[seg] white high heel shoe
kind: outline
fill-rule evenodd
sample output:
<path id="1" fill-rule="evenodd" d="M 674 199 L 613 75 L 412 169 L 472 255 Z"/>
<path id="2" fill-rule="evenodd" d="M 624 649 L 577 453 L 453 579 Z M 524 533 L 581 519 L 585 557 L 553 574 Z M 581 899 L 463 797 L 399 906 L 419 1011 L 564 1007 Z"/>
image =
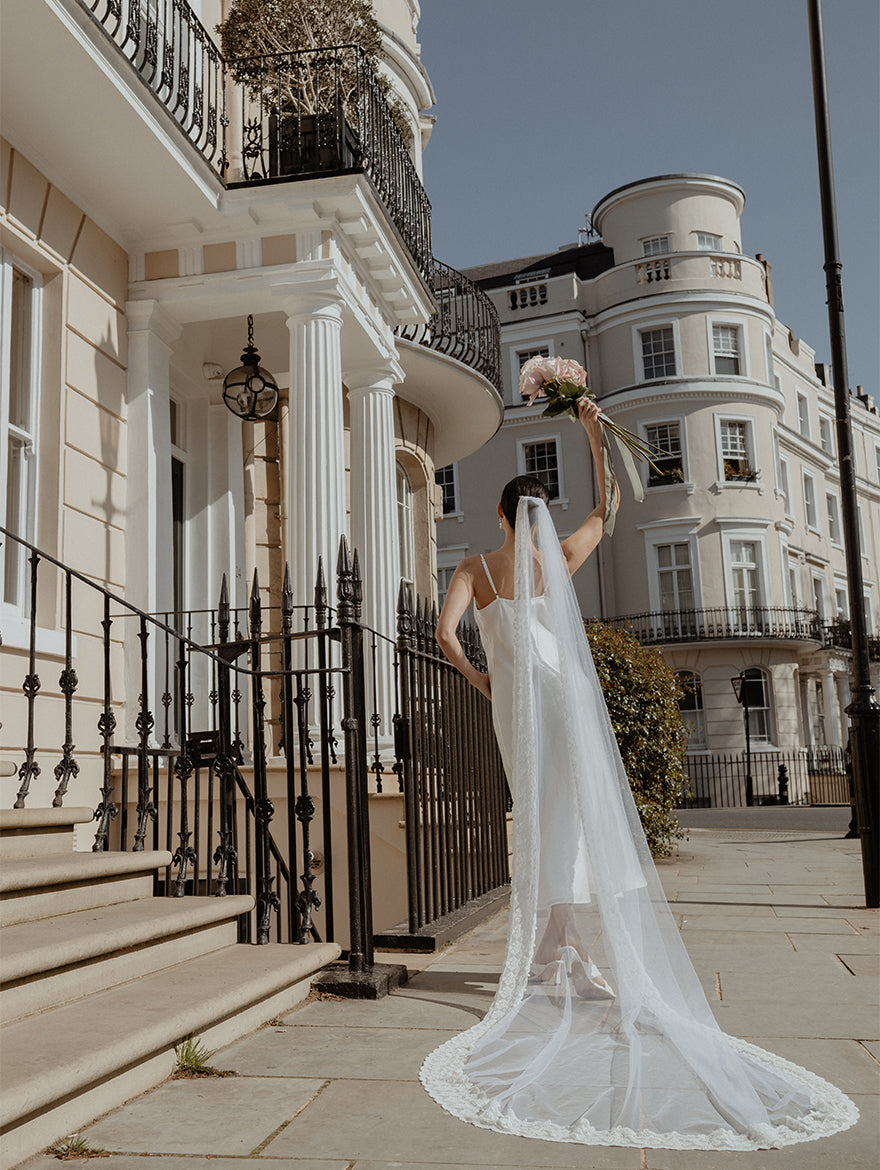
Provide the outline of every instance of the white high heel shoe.
<path id="1" fill-rule="evenodd" d="M 614 1000 L 617 994 L 604 978 L 596 965 L 590 960 L 584 960 L 574 947 L 565 946 L 561 948 L 559 958 L 546 965 L 540 975 L 540 979 L 549 996 L 558 1005 L 564 1001 L 568 981 L 582 1000 Z"/>

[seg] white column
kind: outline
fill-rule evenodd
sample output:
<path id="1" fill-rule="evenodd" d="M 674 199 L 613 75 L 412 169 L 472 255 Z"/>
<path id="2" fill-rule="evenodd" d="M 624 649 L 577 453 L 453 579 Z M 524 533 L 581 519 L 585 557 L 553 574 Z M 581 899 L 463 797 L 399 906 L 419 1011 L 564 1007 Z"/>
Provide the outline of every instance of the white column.
<path id="1" fill-rule="evenodd" d="M 840 743 L 845 746 L 849 735 L 849 724 L 846 711 L 851 701 L 851 695 L 849 683 L 849 676 L 845 673 L 835 674 L 835 681 L 837 689 L 837 699 L 839 715 Z"/>
<path id="2" fill-rule="evenodd" d="M 841 747 L 840 723 L 840 712 L 838 706 L 838 696 L 833 672 L 829 670 L 822 677 L 822 689 L 825 711 L 826 743 L 830 746 Z"/>
<path id="3" fill-rule="evenodd" d="M 211 403 L 208 408 L 208 440 L 207 463 L 208 498 L 208 551 L 205 578 L 205 600 L 200 604 L 216 607 L 219 598 L 223 574 L 226 573 L 230 602 L 234 607 L 246 604 L 247 586 L 245 564 L 242 424 L 224 404 Z"/>
<path id="4" fill-rule="evenodd" d="M 126 600 L 151 615 L 169 610 L 172 604 L 172 520 L 170 466 L 170 365 L 172 346 L 182 330 L 154 300 L 130 302 L 125 306 L 128 323 L 126 503 Z M 132 648 L 126 657 L 126 684 L 131 737 L 137 712 L 136 698 L 141 690 L 139 647 L 134 619 L 126 618 L 126 645 Z M 161 689 L 157 672 L 160 668 L 157 637 L 152 631 L 148 642 L 150 673 L 150 700 L 157 729 L 161 723 L 161 708 L 156 709 Z"/>
<path id="5" fill-rule="evenodd" d="M 318 559 L 322 557 L 332 605 L 335 599 L 333 585 L 340 535 L 346 530 L 345 469 L 341 351 L 342 316 L 340 303 L 328 297 L 304 307 L 298 304 L 287 320 L 290 336 L 290 378 L 288 440 L 286 455 L 286 558 L 289 564 L 295 605 L 312 604 Z"/>
<path id="6" fill-rule="evenodd" d="M 400 562 L 397 506 L 394 419 L 394 383 L 402 381 L 402 370 L 387 367 L 349 375 L 350 431 L 350 487 L 352 544 L 358 551 L 362 574 L 364 596 L 362 620 L 365 625 L 393 640 L 396 634 L 396 606 L 400 574 Z M 388 643 L 378 643 L 377 683 L 373 709 L 383 718 L 379 733 L 384 737 L 391 736 L 394 707 L 393 652 Z"/>

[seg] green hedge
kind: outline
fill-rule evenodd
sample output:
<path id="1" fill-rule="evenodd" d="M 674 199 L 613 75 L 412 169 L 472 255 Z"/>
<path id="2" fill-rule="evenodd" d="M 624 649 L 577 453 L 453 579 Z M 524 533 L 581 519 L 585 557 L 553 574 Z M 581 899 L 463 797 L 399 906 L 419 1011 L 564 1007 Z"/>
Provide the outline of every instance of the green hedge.
<path id="1" fill-rule="evenodd" d="M 674 808 L 687 776 L 684 761 L 688 732 L 681 718 L 679 704 L 682 693 L 678 681 L 658 650 L 643 647 L 630 631 L 594 621 L 586 623 L 586 632 L 624 765 L 651 852 L 656 857 L 670 856 L 678 841 L 687 836 L 678 823 Z"/>

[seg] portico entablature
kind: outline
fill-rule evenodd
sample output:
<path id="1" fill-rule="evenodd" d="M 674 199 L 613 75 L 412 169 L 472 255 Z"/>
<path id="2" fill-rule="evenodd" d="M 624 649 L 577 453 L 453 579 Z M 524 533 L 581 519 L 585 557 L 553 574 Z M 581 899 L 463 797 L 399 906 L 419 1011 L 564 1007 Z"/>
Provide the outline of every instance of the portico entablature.
<path id="1" fill-rule="evenodd" d="M 429 320 L 435 308 L 432 296 L 406 245 L 400 240 L 368 179 L 363 174 L 321 178 L 319 187 L 310 182 L 280 184 L 224 191 L 218 214 L 168 225 L 158 237 L 141 241 L 130 251 L 133 298 L 142 295 L 141 286 L 167 286 L 168 281 L 186 281 L 190 294 L 195 287 L 215 287 L 215 278 L 200 286 L 190 283 L 198 278 L 243 277 L 250 280 L 281 267 L 319 261 L 334 263 L 365 302 L 373 302 L 392 330 L 399 325 Z M 164 300 L 156 291 L 147 294 Z"/>

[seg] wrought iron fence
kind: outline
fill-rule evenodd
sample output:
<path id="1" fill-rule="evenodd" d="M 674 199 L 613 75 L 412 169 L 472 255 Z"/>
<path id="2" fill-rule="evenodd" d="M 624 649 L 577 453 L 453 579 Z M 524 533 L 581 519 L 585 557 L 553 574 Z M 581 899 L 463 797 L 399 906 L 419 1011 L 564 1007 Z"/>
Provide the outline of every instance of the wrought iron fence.
<path id="1" fill-rule="evenodd" d="M 231 74 L 240 84 L 242 107 L 242 152 L 244 184 L 361 171 L 368 175 L 421 273 L 430 281 L 433 263 L 430 234 L 430 204 L 408 150 L 365 52 L 357 45 L 347 45 L 235 59 L 227 64 Z"/>
<path id="2" fill-rule="evenodd" d="M 54 759 L 55 805 L 60 806 L 84 767 L 100 785 L 93 849 L 167 849 L 173 860 L 156 878 L 156 893 L 168 896 L 250 893 L 257 907 L 240 922 L 241 941 L 306 942 L 319 936 L 315 910 L 328 941 L 338 933 L 340 891 L 334 888 L 331 772 L 344 774 L 350 964 L 357 971 L 374 962 L 368 791 L 381 791 L 388 772 L 396 777 L 405 807 L 408 913 L 414 931 L 507 882 L 506 784 L 492 729 L 490 705 L 441 657 L 435 641 L 436 611 L 400 592 L 397 643 L 359 624 L 362 586 L 356 553 L 352 559 L 343 537 L 336 573 L 336 606 L 331 608 L 322 565 L 318 565 L 313 606 L 294 605 L 286 573 L 280 606 L 263 606 L 256 573 L 247 610 L 231 608 L 224 578 L 218 609 L 152 616 L 0 527 L 27 560 L 29 632 L 22 718 L 4 732 L 24 739 L 15 807 L 24 807 L 47 756 Z M 64 657 L 57 688 L 43 688 L 38 672 L 41 612 L 46 626 L 63 630 Z M 393 721 L 377 711 L 378 676 L 386 669 L 394 674 L 397 701 Z M 74 636 L 91 665 L 84 691 L 75 668 Z M 472 661 L 482 660 L 476 630 L 464 628 L 461 638 Z M 51 747 L 59 696 L 63 705 L 63 743 L 59 751 Z M 273 795 L 285 801 L 286 817 L 276 819 Z M 394 727 L 393 753 L 381 730 Z M 322 863 L 317 893 L 315 854 Z"/>
<path id="3" fill-rule="evenodd" d="M 174 896 L 247 892 L 256 898 L 255 912 L 241 921 L 242 940 L 305 942 L 318 936 L 313 914 L 320 902 L 315 890 L 311 836 L 316 807 L 309 766 L 316 764 L 323 815 L 325 937 L 334 938 L 332 840 L 330 829 L 330 767 L 335 758 L 335 737 L 330 720 L 334 681 L 341 686 L 341 716 L 346 739 L 345 784 L 350 966 L 356 971 L 372 964 L 366 731 L 359 571 L 343 537 L 336 574 L 337 607 L 331 624 L 323 571 L 319 564 L 312 629 L 294 630 L 294 607 L 286 577 L 277 635 L 265 632 L 259 584 L 255 573 L 246 622 L 232 622 L 225 581 L 212 626 L 217 640 L 204 646 L 0 527 L 4 540 L 26 551 L 29 566 L 27 671 L 22 687 L 26 707 L 25 740 L 15 807 L 22 808 L 39 776 L 56 696 L 43 691 L 37 670 L 39 613 L 48 607 L 53 626 L 59 581 L 41 579 L 41 567 L 60 576 L 65 654 L 58 685 L 64 704 L 64 741 L 56 768 L 54 805 L 60 806 L 84 764 L 101 769 L 93 850 L 167 848 L 174 858 L 157 880 L 157 893 Z M 268 786 L 265 719 L 268 688 L 279 687 L 287 822 L 278 825 Z M 74 663 L 73 633 L 91 642 L 90 659 L 99 646 L 100 673 L 83 696 Z M 72 733 L 75 713 L 81 730 L 87 712 L 96 710 L 98 739 L 77 752 Z M 213 726 L 193 726 L 192 712 L 209 708 L 196 702 L 199 680 L 209 680 Z M 98 609 L 102 634 L 90 638 L 85 622 Z M 156 702 L 164 707 L 161 730 L 156 724 Z M 330 662 L 330 644 L 339 646 L 336 663 Z M 240 731 L 249 724 L 249 751 Z M 120 652 L 126 679 L 120 679 Z M 300 651 L 309 646 L 311 661 Z"/>
<path id="4" fill-rule="evenodd" d="M 436 640 L 437 608 L 414 600 L 409 584 L 401 584 L 398 606 L 398 643 L 400 703 L 396 717 L 396 754 L 403 785 L 407 842 L 407 873 L 410 934 L 463 906 L 466 902 L 503 885 L 509 878 L 506 822 L 509 794 L 493 729 L 490 703 L 465 681 L 438 649 Z M 482 670 L 486 664 L 476 629 L 464 625 L 458 633 L 468 658 Z"/>
<path id="5" fill-rule="evenodd" d="M 189 5 L 181 0 L 79 0 L 81 5 L 103 29 L 190 140 L 222 176 L 226 169 L 225 130 L 227 124 L 224 63 L 218 48 Z"/>
<path id="6" fill-rule="evenodd" d="M 403 339 L 413 341 L 455 358 L 484 375 L 497 390 L 502 394 L 499 317 L 493 303 L 486 293 L 465 275 L 440 261 L 434 260 L 432 287 L 438 310 L 427 324 L 399 326 L 395 333 Z"/>
<path id="7" fill-rule="evenodd" d="M 609 621 L 610 626 L 629 627 L 643 645 L 692 642 L 716 639 L 771 639 L 812 641 L 822 644 L 824 639 L 822 623 L 816 611 L 799 608 L 773 607 L 720 607 L 623 615 Z"/>
<path id="8" fill-rule="evenodd" d="M 747 806 L 750 774 L 753 805 L 779 804 L 804 805 L 829 804 L 848 804 L 850 800 L 849 781 L 844 750 L 838 747 L 829 746 L 789 751 L 754 751 L 749 761 L 744 753 L 710 753 L 687 755 L 686 760 L 688 780 L 683 787 L 677 806 L 681 808 L 726 808 Z"/>

